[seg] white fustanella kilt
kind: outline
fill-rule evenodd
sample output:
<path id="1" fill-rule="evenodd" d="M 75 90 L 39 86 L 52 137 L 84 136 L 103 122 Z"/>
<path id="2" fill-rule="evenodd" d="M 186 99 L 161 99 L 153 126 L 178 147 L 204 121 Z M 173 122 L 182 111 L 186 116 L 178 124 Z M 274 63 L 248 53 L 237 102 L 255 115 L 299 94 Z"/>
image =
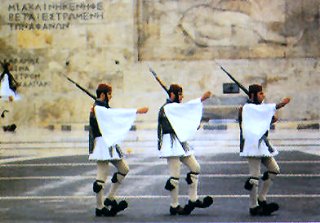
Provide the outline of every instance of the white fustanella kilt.
<path id="1" fill-rule="evenodd" d="M 243 157 L 272 157 L 278 155 L 278 153 L 279 153 L 277 149 L 273 148 L 273 151 L 271 152 L 270 153 L 269 149 L 264 141 L 262 141 L 258 147 L 258 145 L 254 145 L 248 146 L 245 141 L 244 147 L 242 152 L 240 152 L 240 156 Z"/>
<path id="2" fill-rule="evenodd" d="M 185 151 L 178 140 L 176 139 L 172 141 L 171 138 L 170 134 L 164 134 L 162 140 L 162 144 L 161 148 L 159 152 L 159 156 L 160 158 L 175 157 L 188 156 L 195 153 L 192 147 L 190 146 L 188 151 Z"/>
<path id="3" fill-rule="evenodd" d="M 9 100 L 10 95 L 15 100 L 20 100 L 21 98 L 21 96 L 10 89 L 9 83 L 9 79 L 7 74 L 5 74 L 0 84 L 0 95 L 2 100 Z"/>
<path id="4" fill-rule="evenodd" d="M 100 136 L 101 137 L 96 137 L 94 141 L 94 148 L 92 153 L 90 154 L 89 155 L 89 160 L 105 161 L 112 160 L 118 160 L 122 159 L 122 151 L 120 155 L 116 150 L 116 146 L 108 147 L 105 142 L 103 138 Z M 111 150 L 111 155 L 110 152 L 110 148 Z M 120 151 L 120 148 L 119 149 Z"/>

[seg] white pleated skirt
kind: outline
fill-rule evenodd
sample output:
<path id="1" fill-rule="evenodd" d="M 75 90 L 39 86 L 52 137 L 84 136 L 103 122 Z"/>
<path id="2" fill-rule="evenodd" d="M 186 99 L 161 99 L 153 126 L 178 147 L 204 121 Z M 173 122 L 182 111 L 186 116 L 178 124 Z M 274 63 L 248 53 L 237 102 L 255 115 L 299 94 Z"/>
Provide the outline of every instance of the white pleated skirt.
<path id="1" fill-rule="evenodd" d="M 181 144 L 177 139 L 173 140 L 171 138 L 170 134 L 164 134 L 163 136 L 161 150 L 160 148 L 159 155 L 160 158 L 175 157 L 190 156 L 188 155 L 194 154 L 194 151 L 192 147 L 190 145 L 189 148 L 186 152 L 183 148 Z"/>
<path id="2" fill-rule="evenodd" d="M 245 142 L 243 150 L 240 154 L 241 157 L 270 157 L 277 156 L 279 152 L 278 151 L 278 150 L 273 147 L 272 146 L 273 151 L 269 151 L 269 148 L 263 140 L 260 144 L 261 145 L 254 145 L 256 144 L 247 145 L 249 144 Z"/>
<path id="3" fill-rule="evenodd" d="M 9 75 L 5 74 L 3 79 L 2 80 L 0 84 L 0 95 L 2 100 L 8 101 L 9 99 L 9 97 L 13 97 L 13 100 L 20 100 L 21 98 L 21 96 L 12 90 L 11 90 L 9 86 L 9 81 L 8 76 Z"/>
<path id="4" fill-rule="evenodd" d="M 94 148 L 92 153 L 90 154 L 89 155 L 89 160 L 103 161 L 114 160 L 119 160 L 123 158 L 122 152 L 119 146 L 117 152 L 116 146 L 108 147 L 105 142 L 103 138 L 100 136 L 101 137 L 96 137 L 94 141 Z"/>

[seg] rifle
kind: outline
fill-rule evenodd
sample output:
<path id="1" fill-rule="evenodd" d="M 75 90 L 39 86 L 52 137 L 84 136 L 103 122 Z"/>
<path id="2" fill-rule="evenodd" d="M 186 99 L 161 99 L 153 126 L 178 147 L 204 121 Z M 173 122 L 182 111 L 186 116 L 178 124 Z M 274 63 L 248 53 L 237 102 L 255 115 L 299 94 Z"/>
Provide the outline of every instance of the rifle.
<path id="1" fill-rule="evenodd" d="M 229 78 L 235 82 L 235 85 L 236 83 L 238 87 L 250 97 L 249 92 L 244 86 L 240 83 L 228 72 L 219 64 L 215 61 L 215 62 L 221 69 L 223 71 L 229 76 Z"/>
<path id="2" fill-rule="evenodd" d="M 166 86 L 159 78 L 155 71 L 150 67 L 149 66 L 149 70 L 153 75 L 162 88 L 163 88 L 170 98 L 170 96 L 169 91 Z"/>
<path id="3" fill-rule="evenodd" d="M 162 88 L 165 90 L 169 97 L 170 97 L 170 94 L 168 88 L 166 86 L 160 79 L 154 70 L 150 67 L 149 66 L 149 70 L 153 75 Z M 182 147 L 184 149 L 185 149 L 184 147 L 184 143 L 180 140 L 174 130 L 173 133 L 176 138 Z M 170 125 L 171 127 L 171 124 L 169 121 Z M 173 129 L 172 126 L 171 128 Z"/>
<path id="4" fill-rule="evenodd" d="M 67 80 L 68 80 L 72 83 L 76 85 L 76 87 L 77 87 L 87 94 L 88 95 L 93 99 L 95 100 L 97 99 L 96 96 L 95 96 L 92 94 L 87 90 L 81 86 L 77 83 L 67 76 L 63 74 L 63 76 L 67 78 Z"/>

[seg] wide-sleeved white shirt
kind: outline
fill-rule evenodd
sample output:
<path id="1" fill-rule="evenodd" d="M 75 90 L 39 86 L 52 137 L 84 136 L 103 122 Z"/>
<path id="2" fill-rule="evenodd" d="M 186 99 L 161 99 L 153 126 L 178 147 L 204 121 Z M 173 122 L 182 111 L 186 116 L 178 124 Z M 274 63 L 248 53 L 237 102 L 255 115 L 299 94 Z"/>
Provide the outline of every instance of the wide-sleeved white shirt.
<path id="1" fill-rule="evenodd" d="M 267 131 L 270 130 L 271 121 L 276 111 L 276 104 L 252 104 L 248 103 L 243 106 L 242 113 L 242 132 L 244 141 L 244 145 L 243 150 L 240 154 L 240 156 L 249 157 L 254 157 L 273 156 L 277 155 L 278 151 L 274 149 L 271 151 L 262 138 Z"/>

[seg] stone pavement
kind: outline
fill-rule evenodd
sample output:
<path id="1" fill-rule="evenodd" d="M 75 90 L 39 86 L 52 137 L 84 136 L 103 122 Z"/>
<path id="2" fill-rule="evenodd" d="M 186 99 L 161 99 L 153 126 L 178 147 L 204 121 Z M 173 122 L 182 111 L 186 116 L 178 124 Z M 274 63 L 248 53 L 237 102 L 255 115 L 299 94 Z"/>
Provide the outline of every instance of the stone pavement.
<path id="1" fill-rule="evenodd" d="M 1 158 L 0 163 L 15 161 L 21 159 L 32 159 L 36 157 L 75 155 L 87 155 L 88 141 L 88 132 L 83 124 L 77 124 L 75 125 L 61 126 L 61 129 L 56 126 L 53 128 L 38 128 L 18 127 L 15 132 L 2 132 L 0 136 L 0 154 Z M 231 120 L 219 120 L 221 121 L 210 122 L 202 124 L 202 128 L 197 133 L 192 142 L 199 151 L 207 149 L 201 145 L 206 145 L 213 140 L 221 146 L 229 145 L 230 152 L 238 152 L 238 142 L 239 132 L 238 123 Z M 301 140 L 305 135 L 312 135 L 313 138 L 319 139 L 319 121 L 302 121 L 298 122 L 280 122 L 276 124 L 274 130 L 271 130 L 270 138 L 272 142 L 274 140 L 281 142 L 281 138 L 292 138 L 291 142 L 294 141 L 301 144 L 307 144 L 303 151 L 310 151 L 311 153 L 318 154 L 318 151 L 311 147 L 306 146 L 311 143 L 307 139 Z M 129 133 L 123 143 L 123 147 L 126 153 L 145 153 L 157 155 L 156 144 L 157 137 L 156 134 L 156 123 L 137 123 Z M 218 147 L 210 148 L 210 153 L 218 153 L 220 152 Z M 284 150 L 290 149 L 290 146 L 283 146 Z M 233 138 L 233 142 L 228 140 Z"/>
<path id="2" fill-rule="evenodd" d="M 87 158 L 87 138 L 88 132 L 81 130 L 66 131 L 42 129 L 19 129 L 14 133 L 1 133 L 0 168 L 0 223 L 23 222 L 85 222 L 214 222 L 320 222 L 319 206 L 320 190 L 320 142 L 318 129 L 277 129 L 270 131 L 270 140 L 280 152 L 277 159 L 281 169 L 281 173 L 276 179 L 269 193 L 269 199 L 280 204 L 281 209 L 270 217 L 251 217 L 248 212 L 248 194 L 243 188 L 243 184 L 248 176 L 247 162 L 238 156 L 239 145 L 239 131 L 236 127 L 225 130 L 199 130 L 194 139 L 189 143 L 195 147 L 197 158 L 201 166 L 199 189 L 199 196 L 210 195 L 214 198 L 214 205 L 208 209 L 196 210 L 189 216 L 169 216 L 169 209 L 170 198 L 168 192 L 163 189 L 166 180 L 168 176 L 165 160 L 158 158 L 158 152 L 156 148 L 156 131 L 153 129 L 130 131 L 122 145 L 127 155 L 127 160 L 130 166 L 130 171 L 119 192 L 119 198 L 126 198 L 129 203 L 129 208 L 114 218 L 94 218 L 95 196 L 92 190 L 92 183 L 95 179 L 96 167 L 94 162 L 89 162 Z M 183 167 L 180 184 L 180 201 L 183 206 L 186 202 L 188 193 L 186 183 L 183 179 L 187 171 Z M 111 168 L 110 177 L 115 168 Z M 106 187 L 110 185 L 108 180 Z"/>

